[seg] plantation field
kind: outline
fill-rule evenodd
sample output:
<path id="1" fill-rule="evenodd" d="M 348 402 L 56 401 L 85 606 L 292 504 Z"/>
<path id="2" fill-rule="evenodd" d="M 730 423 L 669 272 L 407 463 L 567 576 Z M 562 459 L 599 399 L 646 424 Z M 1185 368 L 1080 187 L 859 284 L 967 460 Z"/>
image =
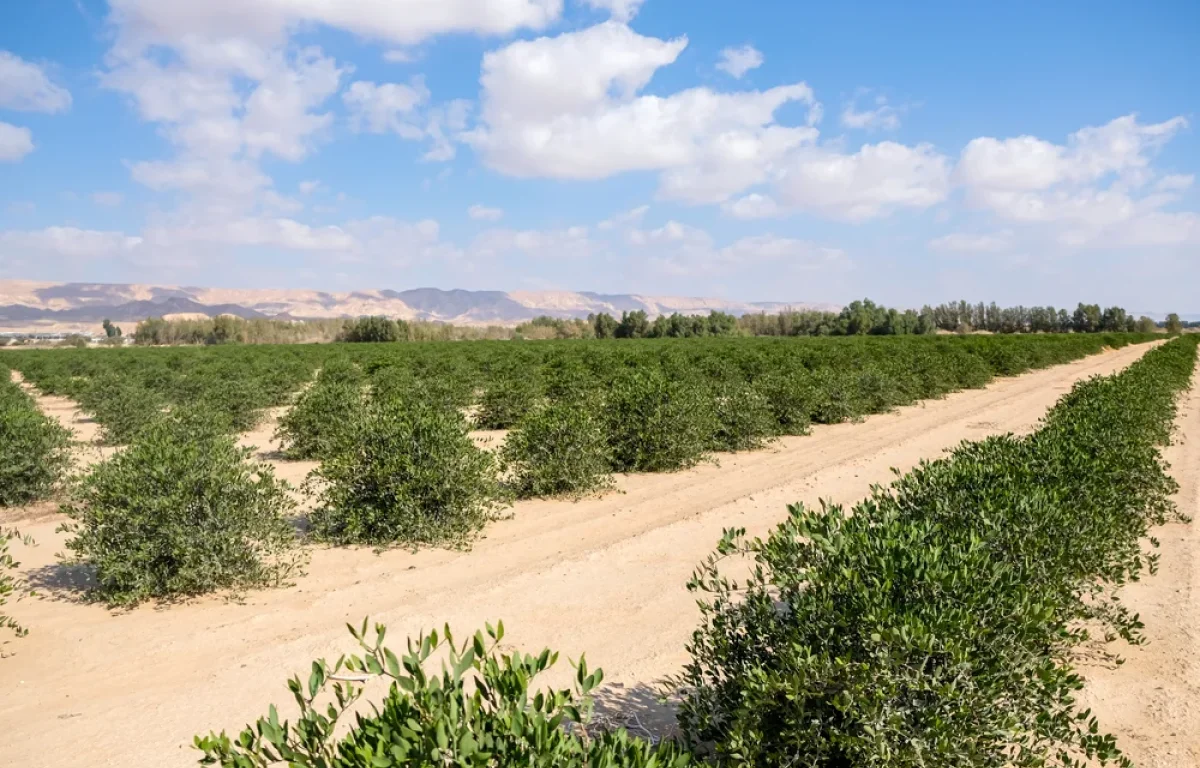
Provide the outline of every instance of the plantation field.
<path id="1" fill-rule="evenodd" d="M 440 398 L 476 418 L 467 426 L 522 430 L 525 416 L 550 401 L 633 386 L 628 371 L 689 383 L 691 392 L 670 392 L 710 419 L 696 434 L 697 451 L 671 466 L 658 465 L 653 434 L 627 437 L 641 447 L 623 462 L 610 459 L 604 470 L 677 469 L 616 475 L 615 490 L 582 498 L 524 498 L 502 512 L 510 518 L 489 524 L 470 551 L 319 547 L 293 588 L 250 592 L 238 603 L 214 595 L 167 607 L 114 614 L 101 605 L 79 603 L 88 572 L 54 564 L 66 537 L 54 530 L 61 519 L 42 507 L 20 527 L 39 542 L 35 548 L 15 544 L 26 576 L 46 597 L 9 607 L 33 633 L 3 648 L 18 654 L 0 663 L 0 719 L 6 759 L 27 766 L 154 766 L 194 764 L 191 736 L 213 728 L 234 730 L 286 697 L 281 680 L 317 656 L 335 657 L 346 648 L 343 623 L 368 615 L 387 624 L 394 639 L 447 623 L 466 629 L 503 617 L 507 646 L 532 650 L 546 645 L 605 667 L 608 683 L 598 694 L 601 710 L 618 722 L 669 730 L 674 718 L 654 701 L 652 687 L 688 663 L 687 643 L 700 617 L 687 578 L 731 525 L 762 535 L 785 517 L 788 503 L 851 503 L 869 494 L 870 488 L 966 440 L 1032 430 L 1055 402 L 1086 377 L 1120 372 L 1158 344 L 1123 345 L 1129 338 L 1025 338 L 1025 348 L 1006 339 L 820 340 L 744 344 L 530 345 L 501 367 L 501 353 L 513 345 L 432 345 L 402 351 L 382 346 L 254 349 L 263 360 L 247 361 L 242 350 L 154 350 L 18 353 L 0 357 L 38 387 L 95 407 L 98 399 L 152 402 L 169 411 L 192 398 L 205 399 L 227 415 L 220 428 L 261 446 L 260 456 L 282 476 L 298 480 L 323 458 L 290 461 L 271 444 L 290 401 L 324 387 L 370 400 L 389 386 Z M 1164 731 L 1178 727 L 1178 710 L 1154 709 L 1165 679 L 1182 696 L 1197 680 L 1186 662 L 1164 667 L 1155 662 L 1186 650 L 1186 634 L 1156 626 L 1165 598 L 1190 577 L 1198 543 L 1182 525 L 1164 538 L 1164 574 L 1130 587 L 1130 599 L 1141 600 L 1152 646 L 1130 652 L 1140 697 L 1121 698 L 1122 670 L 1087 693 L 1131 754 L 1149 741 L 1154 755 L 1185 755 L 1197 745 Z M 1197 511 L 1200 464 L 1197 393 L 1193 389 L 1182 418 L 1184 440 L 1169 448 L 1183 511 Z M 91 443 L 122 443 L 105 429 L 139 431 L 124 406 L 81 413 L 43 394 L 37 402 Z M 745 388 L 771 418 L 747 426 L 720 413 L 722 402 Z M 313 378 L 343 365 L 343 357 L 362 373 L 361 386 Z M 731 423 L 738 437 L 772 440 L 763 450 L 728 453 Z M 1180 606 L 1172 616 L 1200 633 L 1200 615 Z M 779 378 L 808 383 L 794 399 L 779 393 Z M 0 511 L 0 520 L 21 520 L 22 510 Z M 594 406 L 598 425 L 613 400 Z M 1041 369 L 1011 378 L 990 379 L 1032 367 Z M 1126 739 L 1126 731 L 1153 734 L 1149 739 Z M 46 754 L 46 733 L 54 733 L 55 750 Z M 269 353 L 296 352 L 269 363 Z M 242 382 L 224 392 L 225 377 Z M 94 444 L 81 460 L 96 460 Z"/>

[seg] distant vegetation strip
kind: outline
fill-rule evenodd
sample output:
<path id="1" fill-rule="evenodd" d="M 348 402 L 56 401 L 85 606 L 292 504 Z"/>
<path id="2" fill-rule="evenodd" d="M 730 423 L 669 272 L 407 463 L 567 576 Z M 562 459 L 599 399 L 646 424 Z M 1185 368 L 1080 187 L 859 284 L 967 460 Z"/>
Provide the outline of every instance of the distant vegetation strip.
<path id="1" fill-rule="evenodd" d="M 127 339 L 141 345 L 281 344 L 344 341 L 373 342 L 532 339 L 681 338 L 727 336 L 927 335 L 938 332 L 1045 333 L 1152 332 L 1160 328 L 1176 334 L 1188 326 L 1172 314 L 1162 325 L 1147 317 L 1135 318 L 1122 308 L 1080 303 L 1074 311 L 1051 307 L 1008 307 L 962 302 L 923 307 L 920 311 L 892 309 L 864 300 L 853 302 L 838 312 L 802 310 L 736 315 L 715 311 L 706 314 L 674 314 L 651 317 L 643 310 L 624 312 L 619 318 L 603 313 L 581 318 L 539 317 L 515 326 L 475 326 L 426 321 L 407 321 L 379 316 L 348 319 L 301 320 L 260 318 L 246 319 L 230 315 L 207 318 L 149 318 L 139 323 Z M 119 345 L 127 340 L 123 330 L 106 320 L 103 324 L 106 344 Z M 85 345 L 88 339 L 76 334 L 63 339 L 62 345 Z M 0 336 L 0 345 L 25 341 Z"/>

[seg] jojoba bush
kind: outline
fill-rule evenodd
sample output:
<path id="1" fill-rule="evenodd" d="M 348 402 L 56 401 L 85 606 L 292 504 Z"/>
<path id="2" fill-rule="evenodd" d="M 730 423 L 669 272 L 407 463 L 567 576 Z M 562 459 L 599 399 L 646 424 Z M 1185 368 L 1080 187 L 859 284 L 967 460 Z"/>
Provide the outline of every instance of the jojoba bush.
<path id="1" fill-rule="evenodd" d="M 24 637 L 27 633 L 27 629 L 10 616 L 3 612 L 3 608 L 8 602 L 9 598 L 15 594 L 17 601 L 27 590 L 25 582 L 10 573 L 19 566 L 9 551 L 9 542 L 15 539 L 23 541 L 26 545 L 33 544 L 32 539 L 22 536 L 18 531 L 0 527 L 0 632 L 10 631 L 18 637 Z"/>
<path id="2" fill-rule="evenodd" d="M 1003 767 L 1128 762 L 1076 697 L 1084 682 L 1073 667 L 1076 651 L 1098 627 L 1106 639 L 1140 640 L 1141 622 L 1119 602 L 1113 591 L 1154 565 L 1141 543 L 1154 526 L 1178 517 L 1170 501 L 1175 488 L 1159 452 L 1170 436 L 1178 393 L 1187 387 L 1196 364 L 1196 338 L 1156 348 L 1120 375 L 1083 381 L 1053 408 L 1038 431 L 1026 437 L 1003 436 L 961 446 L 947 458 L 923 464 L 846 512 L 840 507 L 790 507 L 790 517 L 764 540 L 746 538 L 744 530 L 729 530 L 713 555 L 699 567 L 689 587 L 702 594 L 702 622 L 689 647 L 691 659 L 677 682 L 683 698 L 679 717 L 687 737 L 722 764 L 843 766 L 848 765 Z M 751 561 L 737 582 L 722 567 L 731 558 Z"/>
<path id="3" fill-rule="evenodd" d="M 15 384 L 3 380 L 0 384 L 0 507 L 19 506 L 43 499 L 49 496 L 62 481 L 71 465 L 70 446 L 70 435 L 56 420 L 41 413 L 32 399 Z"/>
<path id="4" fill-rule="evenodd" d="M 281 443 L 283 454 L 290 459 L 321 459 L 335 454 L 345 442 L 351 439 L 358 423 L 364 416 L 365 403 L 361 383 L 339 378 L 329 380 L 322 377 L 310 388 L 301 394 L 295 403 L 279 420 L 275 436 Z"/>
<path id="5" fill-rule="evenodd" d="M 64 528 L 74 536 L 66 544 L 76 561 L 95 567 L 93 597 L 114 605 L 131 605 L 149 599 L 170 599 L 188 597 L 218 590 L 280 585 L 303 564 L 290 517 L 294 504 L 268 465 L 251 462 L 251 450 L 237 447 L 234 437 L 222 434 L 223 418 L 201 410 L 179 409 L 143 428 L 128 447 L 96 466 L 83 479 L 64 511 L 73 520 Z"/>
<path id="6" fill-rule="evenodd" d="M 722 381 L 713 385 L 710 396 L 712 408 L 716 423 L 710 446 L 715 451 L 737 451 L 756 450 L 765 446 L 775 438 L 779 431 L 778 423 L 770 402 L 761 392 L 749 384 L 738 381 Z"/>
<path id="7" fill-rule="evenodd" d="M 472 443 L 466 418 L 457 410 L 424 400 L 384 400 L 372 404 L 340 449 L 326 459 L 313 476 L 321 481 L 319 508 L 310 517 L 312 531 L 317 537 L 342 544 L 466 546 L 509 500 L 500 482 L 496 458 Z"/>
<path id="8" fill-rule="evenodd" d="M 705 387 L 701 382 L 673 380 L 660 370 L 649 368 L 624 370 L 618 374 L 601 406 L 606 420 L 614 467 L 618 471 L 658 472 L 683 469 L 697 464 L 709 449 L 717 424 Z"/>
<path id="9" fill-rule="evenodd" d="M 518 496 L 522 498 L 564 496 L 578 497 L 605 489 L 612 484 L 611 455 L 605 426 L 594 405 L 576 400 L 563 400 L 542 404 L 526 415 L 509 434 L 501 451 L 502 462 L 511 473 L 511 481 Z"/>
<path id="10" fill-rule="evenodd" d="M 547 649 L 536 655 L 500 652 L 505 630 L 501 623 L 458 645 L 449 627 L 408 640 L 406 653 L 398 654 L 385 645 L 386 628 L 378 624 L 370 638 L 366 620 L 359 628 L 347 625 L 362 652 L 341 657 L 332 664 L 323 659 L 314 661 L 306 681 L 297 676 L 287 683 L 300 712 L 295 724 L 281 720 L 275 707 L 233 739 L 224 732 L 195 737 L 195 746 L 204 753 L 200 764 L 236 768 L 265 768 L 285 765 L 291 768 L 441 768 L 445 766 L 579 768 L 684 768 L 695 764 L 689 753 L 671 741 L 655 745 L 620 730 L 591 733 L 585 729 L 590 715 L 589 694 L 604 680 L 601 670 L 590 671 L 583 657 L 576 666 L 572 688 L 536 690 L 535 679 L 557 664 L 558 654 Z M 389 682 L 383 702 L 356 716 L 346 736 L 339 726 L 364 693 L 364 683 L 374 677 Z M 445 653 L 440 673 L 430 670 L 432 657 Z"/>

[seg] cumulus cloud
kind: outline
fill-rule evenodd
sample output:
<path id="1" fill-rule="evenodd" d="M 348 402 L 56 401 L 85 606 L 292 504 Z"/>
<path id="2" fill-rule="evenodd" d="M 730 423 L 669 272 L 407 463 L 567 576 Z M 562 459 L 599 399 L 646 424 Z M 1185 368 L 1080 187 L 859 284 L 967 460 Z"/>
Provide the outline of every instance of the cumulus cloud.
<path id="1" fill-rule="evenodd" d="M 741 79 L 748 72 L 761 66 L 764 62 L 764 57 L 762 53 L 752 46 L 746 45 L 736 48 L 725 48 L 720 53 L 717 68 L 729 74 L 736 79 Z"/>
<path id="2" fill-rule="evenodd" d="M 1126 115 L 1101 126 L 1086 127 L 1070 135 L 1063 146 L 1029 135 L 1005 139 L 983 137 L 972 140 L 962 151 L 954 178 L 965 187 L 969 203 L 1008 221 L 1039 229 L 1060 245 L 1104 247 L 1200 243 L 1200 234 L 1195 213 L 1162 210 L 1176 202 L 1192 181 L 1190 175 L 1160 175 L 1151 164 L 1161 147 L 1188 124 L 1182 116 L 1154 124 L 1141 123 L 1135 115 Z"/>
<path id="3" fill-rule="evenodd" d="M 54 226 L 37 230 L 12 230 L 0 232 L 0 245 L 14 256 L 60 256 L 70 258 L 111 258 L 130 253 L 142 245 L 142 238 L 127 235 L 119 232 L 81 229 L 74 227 Z"/>
<path id="4" fill-rule="evenodd" d="M 577 32 L 515 43 L 485 55 L 482 78 L 482 111 L 480 124 L 465 136 L 490 167 L 513 176 L 596 180 L 629 171 L 663 171 L 660 195 L 695 202 L 719 202 L 749 185 L 763 181 L 783 154 L 816 136 L 815 129 L 777 125 L 774 114 L 787 103 L 815 104 L 811 89 L 802 82 L 760 91 L 723 93 L 704 88 L 689 89 L 666 96 L 639 95 L 659 69 L 674 62 L 687 45 L 687 38 L 665 40 L 639 35 L 624 24 L 609 21 Z"/>
<path id="5" fill-rule="evenodd" d="M 474 220 L 485 221 L 498 221 L 504 216 L 503 209 L 476 204 L 471 206 L 468 210 L 469 217 Z"/>
<path id="6" fill-rule="evenodd" d="M 0 121 L 0 162 L 18 162 L 34 150 L 35 146 L 29 129 Z"/>
<path id="7" fill-rule="evenodd" d="M 445 161 L 455 157 L 454 137 L 466 127 L 470 104 L 463 99 L 429 107 L 431 95 L 422 77 L 416 76 L 408 84 L 396 83 L 379 84 L 363 81 L 354 82 L 343 95 L 353 129 L 377 133 L 393 133 L 407 140 L 429 139 L 431 144 L 424 158 L 433 161 Z"/>
<path id="8" fill-rule="evenodd" d="M 772 197 L 758 193 L 752 193 L 728 202 L 723 205 L 723 210 L 729 215 L 743 220 L 770 218 L 778 216 L 784 212 Z"/>
<path id="9" fill-rule="evenodd" d="M 774 188 L 776 199 L 786 207 L 810 211 L 838 219 L 860 221 L 888 214 L 902 208 L 925 209 L 946 199 L 950 186 L 950 162 L 928 143 L 912 147 L 893 142 L 862 146 L 858 152 L 849 154 L 818 148 L 796 153 L 780 173 Z"/>
<path id="10" fill-rule="evenodd" d="M 53 83 L 42 67 L 27 61 L 7 51 L 0 51 L 0 108 L 24 111 L 47 113 L 57 113 L 67 111 L 72 103 L 71 95 L 66 89 Z"/>

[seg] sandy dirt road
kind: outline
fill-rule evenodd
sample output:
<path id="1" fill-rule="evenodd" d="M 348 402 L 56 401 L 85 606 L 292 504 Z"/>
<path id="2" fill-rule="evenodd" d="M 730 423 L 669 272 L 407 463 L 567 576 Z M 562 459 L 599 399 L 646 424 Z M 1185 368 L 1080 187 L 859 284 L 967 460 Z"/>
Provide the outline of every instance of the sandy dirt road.
<path id="1" fill-rule="evenodd" d="M 1153 531 L 1161 543 L 1159 572 L 1121 590 L 1122 601 L 1143 619 L 1147 643 L 1136 648 L 1116 643 L 1109 647 L 1126 660 L 1117 668 L 1083 667 L 1088 685 L 1080 701 L 1093 709 L 1104 729 L 1118 737 L 1118 744 L 1139 768 L 1193 768 L 1200 765 L 1200 374 L 1180 408 L 1175 439 L 1165 454 L 1180 488 L 1175 503 L 1194 523 L 1173 523 Z"/>
<path id="2" fill-rule="evenodd" d="M 316 549 L 307 575 L 292 589 L 252 593 L 242 605 L 218 599 L 115 615 L 98 606 L 80 604 L 68 587 L 72 577 L 53 564 L 61 542 L 50 520 L 22 526 L 39 540 L 39 547 L 17 551 L 31 580 L 43 585 L 51 597 L 17 604 L 13 615 L 32 628 L 30 636 L 5 647 L 16 655 L 0 662 L 0 733 L 4 734 L 4 760 L 20 766 L 159 768 L 194 764 L 193 734 L 215 728 L 234 731 L 274 703 L 288 702 L 284 679 L 318 656 L 334 657 L 351 648 L 342 623 L 368 616 L 388 624 L 393 640 L 447 622 L 466 634 L 487 620 L 504 619 L 511 645 L 533 651 L 548 645 L 573 658 L 586 650 L 590 662 L 606 669 L 610 698 L 638 706 L 646 686 L 679 669 L 698 612 L 684 585 L 696 563 L 709 553 L 725 527 L 744 526 L 759 534 L 780 520 L 790 502 L 855 501 L 876 484 L 965 440 L 1000 432 L 1031 430 L 1048 407 L 1082 377 L 1121 370 L 1150 348 L 1143 346 L 1110 352 L 867 419 L 864 423 L 817 427 L 811 436 L 781 441 L 772 451 L 721 457 L 720 463 L 677 474 L 621 477 L 618 493 L 580 503 L 539 501 L 517 505 L 510 520 L 494 523 L 472 552 L 374 553 L 368 550 Z"/>

